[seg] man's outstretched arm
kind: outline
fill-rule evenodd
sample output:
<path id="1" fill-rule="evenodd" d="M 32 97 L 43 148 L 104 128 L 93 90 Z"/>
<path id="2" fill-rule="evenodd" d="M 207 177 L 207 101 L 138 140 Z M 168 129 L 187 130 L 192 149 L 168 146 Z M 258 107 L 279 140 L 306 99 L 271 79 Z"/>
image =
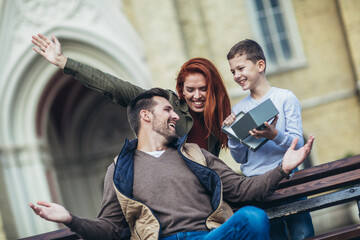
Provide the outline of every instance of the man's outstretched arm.
<path id="1" fill-rule="evenodd" d="M 117 199 L 115 191 L 113 187 L 112 178 L 114 170 L 114 164 L 110 164 L 104 180 L 104 187 L 103 198 L 100 211 L 98 216 L 96 219 L 80 218 L 70 213 L 62 206 L 58 204 L 41 201 L 37 202 L 39 206 L 29 203 L 29 205 L 37 215 L 47 220 L 64 224 L 84 239 L 91 240 L 95 240 L 99 239 L 106 240 L 120 239 L 123 231 L 127 224 L 119 203 Z"/>
<path id="2" fill-rule="evenodd" d="M 235 172 L 222 161 L 209 153 L 204 152 L 209 167 L 217 172 L 221 179 L 223 184 L 223 189 L 224 199 L 228 202 L 237 204 L 249 201 L 261 201 L 266 197 L 272 194 L 278 186 L 279 182 L 290 174 L 292 170 L 302 163 L 310 152 L 314 140 L 314 136 L 310 136 L 307 143 L 301 148 L 295 151 L 295 147 L 297 143 L 297 139 L 294 140 L 284 156 L 282 165 L 261 175 L 250 177 L 246 177 L 243 175 Z"/>

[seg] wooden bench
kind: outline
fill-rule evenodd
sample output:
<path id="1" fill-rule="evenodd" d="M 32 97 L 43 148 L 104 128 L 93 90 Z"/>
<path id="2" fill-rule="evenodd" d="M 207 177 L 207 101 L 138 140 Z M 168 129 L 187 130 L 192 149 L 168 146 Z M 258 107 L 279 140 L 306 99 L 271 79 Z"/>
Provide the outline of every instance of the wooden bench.
<path id="1" fill-rule="evenodd" d="M 360 210 L 360 155 L 351 157 L 316 166 L 296 172 L 293 177 L 288 180 L 281 181 L 279 187 L 273 195 L 269 197 L 263 202 L 256 204 L 265 209 L 270 219 L 272 219 L 304 212 L 309 212 L 341 204 L 354 201 L 358 204 Z M 350 239 L 360 239 L 360 224 L 355 225 L 331 231 L 331 232 L 310 238 L 307 240 L 324 239 L 339 239 L 343 240 Z M 309 197 L 307 199 L 297 200 L 305 197 Z M 284 204 L 278 204 L 282 202 L 291 202 Z"/>
<path id="2" fill-rule="evenodd" d="M 309 212 L 353 201 L 357 202 L 359 209 L 360 207 L 360 173 L 360 155 L 355 156 L 320 165 L 296 172 L 292 178 L 288 180 L 284 179 L 280 184 L 279 187 L 274 194 L 261 203 L 254 203 L 266 210 L 270 219 L 296 214 L 304 212 Z M 356 224 L 307 239 L 308 240 L 321 240 L 325 239 L 330 240 L 335 240 L 360 239 L 360 225 Z M 26 238 L 22 240 L 67 240 L 80 239 L 78 236 L 67 229 L 61 229 L 59 230 Z M 281 202 L 290 202 L 286 204 L 278 204 Z M 309 198 L 302 200 L 296 200 L 305 197 Z"/>

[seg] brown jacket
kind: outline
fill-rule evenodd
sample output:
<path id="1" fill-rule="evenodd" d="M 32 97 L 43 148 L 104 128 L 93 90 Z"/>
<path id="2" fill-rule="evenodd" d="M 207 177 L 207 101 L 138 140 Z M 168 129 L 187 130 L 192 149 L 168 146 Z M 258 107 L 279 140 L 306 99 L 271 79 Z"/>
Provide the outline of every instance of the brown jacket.
<path id="1" fill-rule="evenodd" d="M 132 142 L 127 141 L 118 158 L 115 160 L 116 164 L 113 178 L 115 191 L 126 220 L 129 225 L 131 231 L 132 239 L 159 239 L 160 235 L 160 223 L 149 206 L 137 200 L 132 197 L 133 173 L 133 154 L 137 145 L 137 140 L 130 141 Z M 204 187 L 209 185 L 208 190 L 213 202 L 215 201 L 214 210 L 206 220 L 206 225 L 209 230 L 219 226 L 232 216 L 233 213 L 231 208 L 227 203 L 223 201 L 223 187 L 222 180 L 219 175 L 215 173 L 212 169 L 208 168 L 207 160 L 202 150 L 195 144 L 184 144 L 186 136 L 178 141 L 177 146 L 179 153 L 189 168 L 198 178 Z M 245 191 L 250 189 L 248 199 L 259 200 L 273 192 L 277 186 L 278 182 L 285 176 L 285 172 L 280 171 L 273 173 L 273 177 L 267 185 L 267 187 L 261 187 L 254 185 L 250 187 L 251 182 L 247 183 L 243 190 L 239 190 L 240 195 L 245 195 Z M 242 176 L 236 176 L 240 179 L 240 183 L 244 183 L 245 178 Z M 263 182 L 268 176 L 256 177 Z M 256 179 L 252 182 L 256 183 Z"/>
<path id="2" fill-rule="evenodd" d="M 229 217 L 230 212 L 223 200 L 231 204 L 246 202 L 253 200 L 261 201 L 265 197 L 272 194 L 277 187 L 280 180 L 287 176 L 280 167 L 278 167 L 262 175 L 254 177 L 245 177 L 233 171 L 223 162 L 218 158 L 204 150 L 199 151 L 192 145 L 186 144 L 180 151 L 186 158 L 187 163 L 202 164 L 198 166 L 205 166 L 216 174 L 220 178 L 221 188 L 220 194 L 216 196 L 218 204 L 214 211 L 207 220 L 206 224 L 209 229 L 217 226 L 223 222 Z M 80 235 L 85 239 L 95 240 L 98 239 L 109 240 L 120 239 L 123 230 L 127 225 L 124 215 L 130 220 L 130 223 L 134 225 L 133 229 L 137 228 L 137 219 L 134 218 L 134 212 L 128 212 L 131 208 L 125 209 L 124 206 L 130 206 L 129 203 L 135 203 L 137 207 L 131 209 L 135 210 L 153 220 L 148 223 L 141 223 L 140 231 L 144 231 L 144 234 L 154 233 L 155 238 L 159 236 L 158 229 L 158 222 L 154 220 L 154 216 L 148 211 L 152 211 L 147 207 L 143 207 L 135 200 L 130 200 L 126 191 L 117 193 L 114 188 L 113 177 L 117 173 L 113 163 L 109 167 L 105 177 L 103 199 L 100 212 L 96 220 L 93 219 L 79 218 L 73 215 L 73 219 L 71 223 L 66 225 L 73 231 Z M 132 149 L 136 148 L 135 142 L 130 142 L 132 146 L 125 151 L 124 149 L 120 155 L 131 154 Z M 117 160 L 117 167 L 126 165 L 118 163 L 125 159 L 127 159 L 122 157 Z M 119 198 L 125 205 L 121 207 L 117 198 L 117 194 L 120 194 Z M 124 178 L 124 186 L 129 186 Z M 149 225 L 149 230 L 143 229 Z M 129 170 L 127 167 L 122 170 Z M 204 164 L 205 159 L 206 165 Z"/>

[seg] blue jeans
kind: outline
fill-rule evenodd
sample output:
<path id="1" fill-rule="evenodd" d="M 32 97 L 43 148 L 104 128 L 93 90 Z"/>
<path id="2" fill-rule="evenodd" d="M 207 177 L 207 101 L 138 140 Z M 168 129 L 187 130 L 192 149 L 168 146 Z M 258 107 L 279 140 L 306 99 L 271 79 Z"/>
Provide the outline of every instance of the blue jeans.
<path id="1" fill-rule="evenodd" d="M 264 211 L 258 208 L 251 206 L 247 206 L 240 209 L 234 213 L 235 214 L 219 227 L 209 232 L 207 231 L 186 232 L 182 232 L 166 237 L 160 239 L 162 240 L 229 240 L 233 239 L 250 240 L 269 240 L 269 222 L 268 217 Z"/>
<path id="2" fill-rule="evenodd" d="M 294 240 L 302 240 L 306 238 L 314 236 L 314 229 L 310 213 L 302 213 L 300 214 L 292 215 L 278 219 L 272 219 L 270 222 L 270 240 L 287 240 L 289 239 Z M 298 168 L 296 168 L 292 171 L 294 172 L 298 171 Z M 300 200 L 306 199 L 306 197 L 298 199 Z"/>
<path id="3" fill-rule="evenodd" d="M 274 219 L 270 221 L 270 236 L 271 240 L 289 240 L 287 239 L 296 240 L 302 240 L 308 237 L 314 236 L 314 229 L 311 217 L 309 213 L 302 213 L 300 214 L 292 215 L 282 218 L 278 219 Z M 290 238 L 287 238 L 289 234 Z"/>

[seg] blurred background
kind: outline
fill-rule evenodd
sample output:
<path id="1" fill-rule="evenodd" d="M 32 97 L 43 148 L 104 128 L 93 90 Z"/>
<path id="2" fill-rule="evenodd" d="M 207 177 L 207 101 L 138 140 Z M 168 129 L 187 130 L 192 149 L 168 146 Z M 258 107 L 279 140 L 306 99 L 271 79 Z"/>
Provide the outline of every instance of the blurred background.
<path id="1" fill-rule="evenodd" d="M 15 239 L 54 230 L 65 226 L 44 221 L 34 214 L 27 205 L 27 201 L 48 200 L 62 204 L 77 216 L 95 218 L 99 210 L 102 194 L 103 179 L 108 166 L 121 149 L 125 138 L 134 138 L 128 126 L 125 109 L 116 105 L 100 94 L 85 87 L 47 62 L 32 50 L 31 36 L 40 32 L 49 37 L 53 34 L 59 38 L 65 55 L 146 88 L 157 86 L 175 90 L 175 76 L 184 62 L 193 57 L 205 57 L 212 61 L 219 69 L 224 79 L 233 105 L 247 95 L 233 80 L 225 55 L 235 43 L 246 38 L 254 39 L 263 46 L 268 61 L 267 77 L 271 85 L 292 90 L 301 102 L 304 134 L 305 139 L 311 132 L 317 137 L 310 157 L 302 167 L 317 165 L 360 153 L 360 77 L 360 0 L 153 0 L 0 0 L 0 216 L 0 239 Z M 357 205 L 346 204 L 311 213 L 317 234 L 358 221 Z M 220 156 L 237 172 L 240 168 L 231 157 L 228 151 L 222 151 Z"/>

